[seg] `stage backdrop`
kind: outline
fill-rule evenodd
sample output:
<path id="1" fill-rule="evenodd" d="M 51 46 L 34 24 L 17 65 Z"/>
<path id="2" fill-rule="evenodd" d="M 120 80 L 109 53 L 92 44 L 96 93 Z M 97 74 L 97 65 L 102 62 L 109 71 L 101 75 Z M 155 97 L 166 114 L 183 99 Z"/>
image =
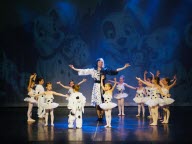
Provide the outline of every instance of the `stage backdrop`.
<path id="1" fill-rule="evenodd" d="M 52 82 L 54 91 L 66 94 L 68 91 L 55 83 L 60 80 L 64 85 L 68 85 L 69 81 L 74 80 L 76 84 L 84 78 L 87 78 L 87 82 L 81 85 L 81 92 L 86 96 L 87 100 L 86 106 L 90 106 L 93 80 L 90 76 L 78 76 L 77 72 L 70 69 L 68 65 L 72 64 L 77 68 L 92 68 L 97 58 L 102 57 L 104 58 L 106 66 L 113 69 L 124 66 L 127 61 L 132 66 L 121 72 L 116 76 L 118 80 L 120 75 L 124 75 L 126 83 L 133 86 L 137 86 L 136 76 L 143 78 L 143 74 L 145 70 L 154 73 L 160 69 L 160 77 L 172 77 L 176 74 L 178 79 L 175 87 L 171 89 L 171 97 L 175 99 L 174 105 L 192 105 L 192 65 L 191 61 L 192 53 L 192 16 L 191 12 L 192 4 L 192 0 L 93 0 L 35 0 L 5 1 L 0 4 L 1 15 L 0 22 L 0 90 L 1 106 L 28 106 L 23 100 L 27 95 L 27 87 L 30 74 L 36 72 L 38 76 L 44 77 L 45 82 Z M 135 90 L 131 90 L 127 88 L 125 92 L 129 93 L 129 97 L 125 99 L 125 106 L 136 106 L 132 99 L 135 97 Z M 55 96 L 54 100 L 64 106 L 67 106 L 67 101 L 63 98 Z M 107 79 L 114 79 L 110 75 Z"/>

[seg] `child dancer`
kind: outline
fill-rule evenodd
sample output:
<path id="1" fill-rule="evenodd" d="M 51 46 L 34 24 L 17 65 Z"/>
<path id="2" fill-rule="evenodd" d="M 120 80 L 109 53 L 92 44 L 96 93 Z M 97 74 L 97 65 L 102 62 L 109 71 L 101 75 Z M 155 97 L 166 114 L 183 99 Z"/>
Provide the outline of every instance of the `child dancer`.
<path id="1" fill-rule="evenodd" d="M 136 88 L 129 85 L 125 83 L 124 82 L 125 78 L 124 75 L 121 75 L 119 79 L 119 82 L 117 82 L 117 86 L 116 87 L 118 91 L 118 95 L 117 93 L 114 97 L 115 98 L 118 100 L 118 108 L 119 112 L 118 116 L 123 116 L 125 115 L 124 110 L 124 97 L 125 99 L 128 95 L 129 94 L 125 93 L 124 94 L 125 86 L 132 89 L 136 89 Z M 115 82 L 110 80 L 109 80 L 111 82 Z"/>
<path id="2" fill-rule="evenodd" d="M 28 94 L 30 97 L 25 98 L 24 101 L 28 102 L 28 109 L 27 114 L 28 120 L 26 121 L 32 122 L 36 121 L 30 117 L 32 117 L 32 113 L 33 105 L 38 103 L 37 102 L 34 98 L 34 97 L 38 95 L 35 95 L 35 90 L 33 89 L 35 85 L 36 74 L 32 74 L 30 77 L 28 86 L 27 91 L 28 89 Z"/>
<path id="3" fill-rule="evenodd" d="M 68 128 L 73 128 L 74 126 L 74 121 L 76 121 L 76 128 L 81 128 L 82 126 L 82 113 L 84 113 L 84 107 L 86 102 L 86 98 L 84 97 L 82 93 L 79 92 L 80 86 L 76 84 L 73 87 L 73 92 L 70 96 L 68 100 L 69 100 L 68 105 L 68 109 L 70 109 L 70 111 L 68 121 Z"/>
<path id="4" fill-rule="evenodd" d="M 145 104 L 151 107 L 151 111 L 152 117 L 153 122 L 150 125 L 152 126 L 157 125 L 158 115 L 158 106 L 160 101 L 161 101 L 157 94 L 158 93 L 163 94 L 161 95 L 166 95 L 162 93 L 161 88 L 158 83 L 159 83 L 159 78 L 157 77 L 153 77 L 152 82 L 152 83 L 147 82 L 140 79 L 141 78 L 136 77 L 136 79 L 148 86 L 151 87 L 152 92 L 151 97 L 149 100 L 145 102 Z"/>
<path id="5" fill-rule="evenodd" d="M 46 85 L 46 89 L 48 89 L 44 92 L 45 98 L 45 103 L 42 104 L 43 108 L 45 108 L 45 113 L 46 111 L 45 118 L 45 126 L 49 125 L 48 124 L 48 115 L 50 112 L 51 118 L 51 126 L 54 126 L 54 114 L 53 109 L 57 107 L 58 107 L 59 104 L 58 103 L 54 103 L 53 100 L 54 99 L 53 95 L 62 96 L 68 98 L 68 95 L 63 95 L 63 94 L 52 91 L 52 83 L 48 82 Z"/>
<path id="6" fill-rule="evenodd" d="M 162 123 L 166 123 L 166 125 L 169 121 L 170 114 L 169 105 L 173 103 L 175 100 L 167 96 L 163 96 L 163 103 L 159 103 L 161 104 L 159 105 L 163 107 L 164 114 Z M 162 88 L 161 88 L 163 93 L 167 95 L 169 94 L 169 90 L 176 84 L 176 76 L 174 76 L 174 80 L 172 84 L 169 85 L 170 81 L 170 79 L 168 78 L 163 78 L 160 82 L 161 86 L 162 84 Z"/>
<path id="7" fill-rule="evenodd" d="M 116 77 L 114 80 L 114 84 L 112 88 L 112 85 L 110 83 L 106 83 L 105 86 L 103 85 L 104 75 L 102 75 L 101 78 L 101 86 L 104 91 L 105 92 L 103 96 L 104 98 L 104 103 L 103 103 L 99 105 L 101 109 L 103 109 L 105 112 L 106 119 L 106 123 L 107 123 L 105 127 L 111 127 L 111 114 L 112 108 L 116 107 L 118 105 L 112 102 L 111 101 L 112 97 L 112 93 L 116 85 Z"/>
<path id="8" fill-rule="evenodd" d="M 45 110 L 42 106 L 45 101 L 45 99 L 43 95 L 40 95 L 38 98 L 38 113 L 37 113 L 39 118 L 44 118 L 45 116 Z M 44 86 L 43 88 L 44 80 L 42 77 L 39 77 L 37 81 L 38 83 L 35 89 L 36 93 L 37 94 L 45 92 L 44 91 Z"/>
<path id="9" fill-rule="evenodd" d="M 151 97 L 152 92 L 151 87 L 147 86 L 145 88 L 145 101 L 144 99 L 145 102 L 149 100 Z M 152 77 L 146 77 L 146 74 L 149 72 L 145 71 L 144 72 L 144 81 L 151 83 L 152 83 Z M 151 113 L 151 107 L 148 106 L 149 111 L 149 115 L 148 118 L 152 118 Z"/>
<path id="10" fill-rule="evenodd" d="M 143 87 L 143 83 L 139 81 L 138 80 L 138 85 L 135 97 L 133 100 L 136 101 L 134 102 L 138 104 L 138 115 L 137 113 L 136 117 L 140 117 L 140 113 L 142 109 L 143 115 L 144 118 L 145 116 L 145 109 L 144 104 L 145 100 L 144 95 L 145 97 L 145 88 Z"/>
<path id="11" fill-rule="evenodd" d="M 67 86 L 63 85 L 60 81 L 56 83 L 58 84 L 63 87 L 63 88 L 68 89 L 68 94 L 71 95 L 72 94 L 74 90 L 73 91 L 73 87 L 75 84 L 73 80 L 72 79 L 69 83 L 69 86 Z M 77 85 L 81 85 L 83 83 L 87 81 L 88 80 L 84 79 L 77 84 Z"/>

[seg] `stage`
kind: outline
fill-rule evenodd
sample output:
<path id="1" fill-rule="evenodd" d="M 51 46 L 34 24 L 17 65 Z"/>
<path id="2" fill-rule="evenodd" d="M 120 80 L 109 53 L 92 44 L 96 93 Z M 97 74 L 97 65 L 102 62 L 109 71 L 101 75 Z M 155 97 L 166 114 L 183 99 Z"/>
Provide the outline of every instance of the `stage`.
<path id="1" fill-rule="evenodd" d="M 43 119 L 38 119 L 36 115 L 37 108 L 34 108 L 33 113 L 33 118 L 37 121 L 33 123 L 28 123 L 26 115 L 27 111 L 27 108 L 20 107 L 15 108 L 11 107 L 7 108 L 3 107 L 4 108 L 0 108 L 1 114 L 1 140 L 5 143 L 49 143 L 88 143 L 129 143 L 149 143 L 153 142 L 158 143 L 174 143 L 187 142 L 192 141 L 191 136 L 191 119 L 190 114 L 192 111 L 192 107 L 171 107 L 171 115 L 169 124 L 161 124 L 159 120 L 158 126 L 149 126 L 150 121 L 147 117 L 148 114 L 147 107 L 145 107 L 147 112 L 145 118 L 142 117 L 138 118 L 135 116 L 137 113 L 137 107 L 125 107 L 125 116 L 118 116 L 118 109 L 114 108 L 112 112 L 112 128 L 105 128 L 105 119 L 101 122 L 97 122 L 97 117 L 96 116 L 95 109 L 91 107 L 86 107 L 85 112 L 83 116 L 83 125 L 82 129 L 68 129 L 67 117 L 68 113 L 68 109 L 65 107 L 60 107 L 55 109 L 54 113 L 55 119 L 53 128 L 50 124 L 50 118 L 49 121 L 49 126 L 45 127 Z"/>

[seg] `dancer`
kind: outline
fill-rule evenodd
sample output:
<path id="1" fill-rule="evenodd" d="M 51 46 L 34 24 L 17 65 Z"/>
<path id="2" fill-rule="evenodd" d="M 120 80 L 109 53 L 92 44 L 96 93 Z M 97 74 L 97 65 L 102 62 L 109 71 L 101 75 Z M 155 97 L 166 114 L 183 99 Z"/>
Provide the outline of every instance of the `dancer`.
<path id="1" fill-rule="evenodd" d="M 44 95 L 42 95 L 38 97 L 38 113 L 37 113 L 39 118 L 44 118 L 45 116 L 45 110 L 42 106 L 42 105 L 45 101 Z M 38 84 L 37 84 L 35 89 L 36 93 L 37 94 L 45 92 L 44 91 L 44 86 L 43 88 L 44 80 L 42 77 L 39 77 L 37 80 Z"/>
<path id="2" fill-rule="evenodd" d="M 102 88 L 105 92 L 103 96 L 104 98 L 104 103 L 103 103 L 99 105 L 101 108 L 102 109 L 105 111 L 106 123 L 105 127 L 111 127 L 111 114 L 112 108 L 116 107 L 118 105 L 116 104 L 112 102 L 111 102 L 113 91 L 116 85 L 116 78 L 114 78 L 114 84 L 112 88 L 112 85 L 110 83 L 106 83 L 104 87 L 103 82 L 103 81 L 105 77 L 103 74 L 101 77 L 101 86 Z"/>
<path id="3" fill-rule="evenodd" d="M 82 93 L 79 92 L 80 86 L 76 84 L 73 87 L 74 92 L 70 95 L 68 105 L 67 105 L 70 110 L 68 121 L 68 128 L 73 128 L 74 126 L 74 122 L 76 122 L 76 128 L 82 128 L 82 113 L 84 113 L 84 107 L 86 102 L 86 98 L 84 97 Z"/>
<path id="4" fill-rule="evenodd" d="M 33 89 L 35 85 L 36 74 L 35 73 L 31 75 L 30 74 L 29 82 L 27 90 L 28 90 L 28 94 L 30 97 L 25 98 L 24 101 L 28 102 L 28 106 L 27 117 L 28 117 L 27 121 L 29 122 L 33 122 L 36 120 L 32 119 L 32 113 L 33 105 L 38 103 L 37 102 L 35 99 L 36 95 L 37 96 L 39 95 L 35 94 L 35 90 Z"/>
<path id="5" fill-rule="evenodd" d="M 163 118 L 163 119 L 162 123 L 166 123 L 165 124 L 169 123 L 169 119 L 170 115 L 169 105 L 173 103 L 175 100 L 167 96 L 163 96 L 163 103 L 160 103 L 160 106 L 164 107 L 163 108 L 164 113 Z M 176 75 L 175 74 L 173 83 L 169 85 L 170 81 L 170 79 L 168 78 L 163 78 L 160 82 L 160 83 L 162 86 L 162 92 L 167 95 L 168 95 L 171 88 L 176 85 L 176 81 L 177 81 Z"/>
<path id="6" fill-rule="evenodd" d="M 46 91 L 44 92 L 45 98 L 45 103 L 42 104 L 42 106 L 45 110 L 46 114 L 45 115 L 45 126 L 49 125 L 48 124 L 48 116 L 50 112 L 51 120 L 51 126 L 54 126 L 54 113 L 53 109 L 59 106 L 59 104 L 58 103 L 54 103 L 53 100 L 54 99 L 53 95 L 60 96 L 62 96 L 68 98 L 68 95 L 63 95 L 63 94 L 52 91 L 52 83 L 48 82 L 46 84 Z"/>
<path id="7" fill-rule="evenodd" d="M 69 83 L 69 86 L 67 86 L 63 85 L 60 81 L 56 83 L 58 84 L 63 87 L 63 88 L 68 89 L 68 93 L 70 96 L 73 92 L 73 87 L 75 84 L 73 80 L 72 79 Z M 78 86 L 79 84 L 79 86 L 83 83 L 87 81 L 88 80 L 84 79 L 77 84 Z"/>
<path id="8" fill-rule="evenodd" d="M 129 66 L 130 66 L 129 64 L 125 64 L 125 66 L 121 68 L 119 68 L 115 70 L 111 70 L 105 67 L 104 64 L 104 60 L 102 58 L 98 58 L 96 61 L 96 64 L 94 68 L 88 69 L 78 69 L 73 66 L 74 65 L 69 65 L 73 70 L 77 71 L 79 75 L 91 75 L 94 80 L 94 83 L 92 92 L 92 96 L 91 105 L 96 107 L 96 110 L 98 118 L 97 120 L 100 121 L 102 121 L 103 115 L 103 111 L 99 106 L 102 102 L 103 101 L 102 97 L 101 84 L 101 75 L 117 75 L 119 71 L 123 70 Z"/>
<path id="9" fill-rule="evenodd" d="M 147 86 L 145 88 L 145 101 L 144 99 L 145 102 L 149 100 L 151 97 L 152 92 L 151 87 Z M 148 72 L 146 71 L 144 71 L 144 81 L 146 81 L 150 83 L 152 83 L 152 77 L 146 77 L 146 76 Z M 151 113 L 151 108 L 152 107 L 148 106 L 149 114 L 150 115 L 146 117 L 150 118 L 148 119 L 152 118 Z"/>
<path id="10" fill-rule="evenodd" d="M 157 125 L 158 115 L 158 106 L 161 101 L 157 94 L 157 93 L 161 93 L 160 94 L 168 96 L 169 95 L 167 95 L 163 93 L 162 94 L 161 87 L 159 85 L 159 79 L 158 77 L 154 77 L 155 76 L 151 73 L 153 77 L 152 81 L 152 83 L 147 82 L 140 79 L 141 78 L 136 77 L 136 79 L 148 86 L 151 87 L 152 92 L 151 97 L 148 101 L 145 102 L 145 104 L 151 107 L 151 111 L 152 117 L 153 122 L 150 125 L 152 126 Z"/>
<path id="11" fill-rule="evenodd" d="M 136 117 L 140 117 L 140 113 L 142 109 L 143 115 L 141 116 L 145 117 L 145 109 L 144 105 L 145 101 L 145 96 L 144 98 L 145 94 L 145 88 L 143 87 L 143 83 L 139 81 L 138 82 L 138 87 L 136 89 L 136 94 L 134 99 L 133 99 L 136 104 L 137 102 L 138 108 L 138 115 L 137 113 Z"/>
<path id="12" fill-rule="evenodd" d="M 121 75 L 119 79 L 119 82 L 117 82 L 117 86 L 116 87 L 118 91 L 118 94 L 115 94 L 114 99 L 115 97 L 118 101 L 118 108 L 119 112 L 118 116 L 123 116 L 125 115 L 124 110 L 124 97 L 125 99 L 128 95 L 129 94 L 125 93 L 124 94 L 125 86 L 132 89 L 136 89 L 135 87 L 131 86 L 126 83 L 124 83 L 125 78 L 124 75 Z M 109 80 L 110 82 L 114 82 L 115 81 Z"/>

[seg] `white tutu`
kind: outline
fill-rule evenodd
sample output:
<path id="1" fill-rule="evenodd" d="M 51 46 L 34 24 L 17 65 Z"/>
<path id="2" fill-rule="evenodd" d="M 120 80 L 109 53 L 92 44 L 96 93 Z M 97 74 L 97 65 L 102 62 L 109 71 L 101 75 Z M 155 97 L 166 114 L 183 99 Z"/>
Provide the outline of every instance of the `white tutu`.
<path id="1" fill-rule="evenodd" d="M 109 110 L 117 106 L 117 104 L 112 102 L 107 102 L 109 103 L 103 103 L 99 105 L 101 109 L 105 110 Z"/>
<path id="2" fill-rule="evenodd" d="M 133 101 L 136 103 L 145 103 L 145 97 L 137 97 L 133 98 Z"/>
<path id="3" fill-rule="evenodd" d="M 151 99 L 151 98 L 144 103 L 150 107 L 157 106 L 159 103 L 159 99 L 158 98 L 156 99 Z"/>
<path id="4" fill-rule="evenodd" d="M 158 105 L 163 106 L 164 106 L 172 104 L 175 100 L 171 98 L 163 98 L 161 103 Z"/>
<path id="5" fill-rule="evenodd" d="M 35 104 L 37 104 L 37 101 L 33 98 L 35 97 L 27 97 L 23 100 L 26 102 L 29 102 Z"/>
<path id="6" fill-rule="evenodd" d="M 43 103 L 42 106 L 43 108 L 48 109 L 53 109 L 59 106 L 59 104 L 57 103 L 51 102 L 53 103 Z"/>
<path id="7" fill-rule="evenodd" d="M 120 99 L 128 97 L 128 94 L 126 93 L 117 93 L 119 94 L 115 94 L 114 98 L 116 99 Z"/>

